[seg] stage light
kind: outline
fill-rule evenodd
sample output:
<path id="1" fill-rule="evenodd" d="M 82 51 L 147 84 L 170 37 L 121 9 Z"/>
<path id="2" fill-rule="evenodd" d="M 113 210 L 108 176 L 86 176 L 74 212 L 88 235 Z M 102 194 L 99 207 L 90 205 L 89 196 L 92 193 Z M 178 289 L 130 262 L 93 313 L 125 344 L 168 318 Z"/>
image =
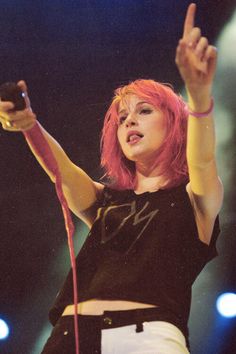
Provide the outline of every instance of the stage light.
<path id="1" fill-rule="evenodd" d="M 220 295 L 218 299 L 216 304 L 218 312 L 224 317 L 231 318 L 236 316 L 236 293 L 225 293 L 221 295 Z"/>
<path id="2" fill-rule="evenodd" d="M 7 324 L 4 320 L 0 319 L 0 340 L 3 340 L 7 338 L 9 334 L 9 328 Z"/>

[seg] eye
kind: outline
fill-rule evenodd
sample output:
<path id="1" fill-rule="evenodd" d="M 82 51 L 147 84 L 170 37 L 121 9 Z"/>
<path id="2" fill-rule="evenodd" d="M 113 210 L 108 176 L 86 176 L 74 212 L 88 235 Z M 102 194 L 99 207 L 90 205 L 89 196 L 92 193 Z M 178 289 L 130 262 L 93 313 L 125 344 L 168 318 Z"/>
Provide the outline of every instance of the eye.
<path id="1" fill-rule="evenodd" d="M 127 116 L 123 116 L 125 115 L 119 117 L 119 124 L 121 124 L 126 120 Z"/>
<path id="2" fill-rule="evenodd" d="M 140 110 L 140 114 L 151 114 L 152 113 L 152 109 L 148 108 L 143 108 Z"/>

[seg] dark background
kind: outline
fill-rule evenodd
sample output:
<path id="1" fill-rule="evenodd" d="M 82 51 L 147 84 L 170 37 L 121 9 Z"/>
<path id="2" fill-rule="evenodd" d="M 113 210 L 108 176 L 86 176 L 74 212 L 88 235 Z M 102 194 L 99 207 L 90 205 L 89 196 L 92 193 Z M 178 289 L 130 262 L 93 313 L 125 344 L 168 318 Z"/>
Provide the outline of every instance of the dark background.
<path id="1" fill-rule="evenodd" d="M 90 1 L 82 0 L 24 1 L 0 1 L 0 82 L 25 80 L 28 85 L 32 106 L 42 124 L 60 143 L 74 162 L 80 165 L 92 178 L 99 179 L 102 175 L 99 165 L 99 140 L 104 114 L 108 106 L 115 88 L 137 78 L 151 78 L 164 82 L 171 82 L 177 91 L 182 90 L 182 83 L 174 62 L 176 45 L 181 36 L 184 17 L 189 1 L 185 0 L 125 0 L 110 0 Z M 6 354 L 38 354 L 47 333 L 47 312 L 69 268 L 69 254 L 66 247 L 66 235 L 62 215 L 53 186 L 30 152 L 21 133 L 11 133 L 0 130 L 0 273 L 0 316 L 9 323 L 11 332 L 7 340 L 0 342 L 0 352 Z M 235 239 L 236 219 L 234 202 L 235 196 L 235 124 L 233 124 L 231 139 L 221 144 L 219 155 L 220 170 L 226 189 L 226 195 L 221 217 L 222 223 L 222 232 L 218 245 L 220 256 L 205 269 L 194 287 L 194 301 L 190 321 L 192 354 L 236 354 L 236 319 L 224 320 L 216 313 L 215 300 L 222 291 L 235 291 L 235 271 L 236 243 Z M 197 23 L 211 42 L 215 42 L 236 8 L 236 2 L 231 0 L 198 0 Z M 226 105 L 227 110 L 235 111 L 235 103 L 226 94 L 228 85 L 219 75 L 227 75 L 232 79 L 231 72 L 225 68 L 217 77 L 217 82 L 222 83 L 215 96 Z M 75 220 L 80 235 L 76 239 L 77 250 L 86 232 L 85 228 Z M 228 125 L 223 114 L 220 118 L 223 125 Z M 236 87 L 236 80 L 235 85 L 230 88 L 231 96 Z M 232 40 L 232 48 L 236 45 Z"/>

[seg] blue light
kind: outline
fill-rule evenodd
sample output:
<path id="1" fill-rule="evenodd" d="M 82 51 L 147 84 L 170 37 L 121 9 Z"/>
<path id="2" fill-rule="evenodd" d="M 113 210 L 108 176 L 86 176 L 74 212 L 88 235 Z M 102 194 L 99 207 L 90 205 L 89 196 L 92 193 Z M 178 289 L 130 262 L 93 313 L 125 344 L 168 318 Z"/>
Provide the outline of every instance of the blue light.
<path id="1" fill-rule="evenodd" d="M 234 293 L 225 293 L 221 295 L 220 295 L 217 300 L 216 305 L 218 312 L 224 317 L 231 318 L 236 316 L 236 294 Z"/>
<path id="2" fill-rule="evenodd" d="M 7 338 L 9 334 L 9 328 L 7 324 L 4 320 L 0 319 L 0 340 L 3 340 Z"/>

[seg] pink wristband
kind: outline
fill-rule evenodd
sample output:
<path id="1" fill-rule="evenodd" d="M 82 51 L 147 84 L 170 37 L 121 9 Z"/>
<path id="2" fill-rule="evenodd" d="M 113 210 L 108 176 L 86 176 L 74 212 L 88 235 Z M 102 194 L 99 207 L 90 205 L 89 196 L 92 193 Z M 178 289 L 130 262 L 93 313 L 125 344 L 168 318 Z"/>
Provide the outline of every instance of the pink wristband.
<path id="1" fill-rule="evenodd" d="M 188 113 L 192 116 L 198 118 L 202 118 L 206 117 L 212 113 L 214 106 L 214 100 L 211 96 L 211 101 L 210 106 L 208 110 L 204 112 L 195 112 L 188 108 Z"/>

